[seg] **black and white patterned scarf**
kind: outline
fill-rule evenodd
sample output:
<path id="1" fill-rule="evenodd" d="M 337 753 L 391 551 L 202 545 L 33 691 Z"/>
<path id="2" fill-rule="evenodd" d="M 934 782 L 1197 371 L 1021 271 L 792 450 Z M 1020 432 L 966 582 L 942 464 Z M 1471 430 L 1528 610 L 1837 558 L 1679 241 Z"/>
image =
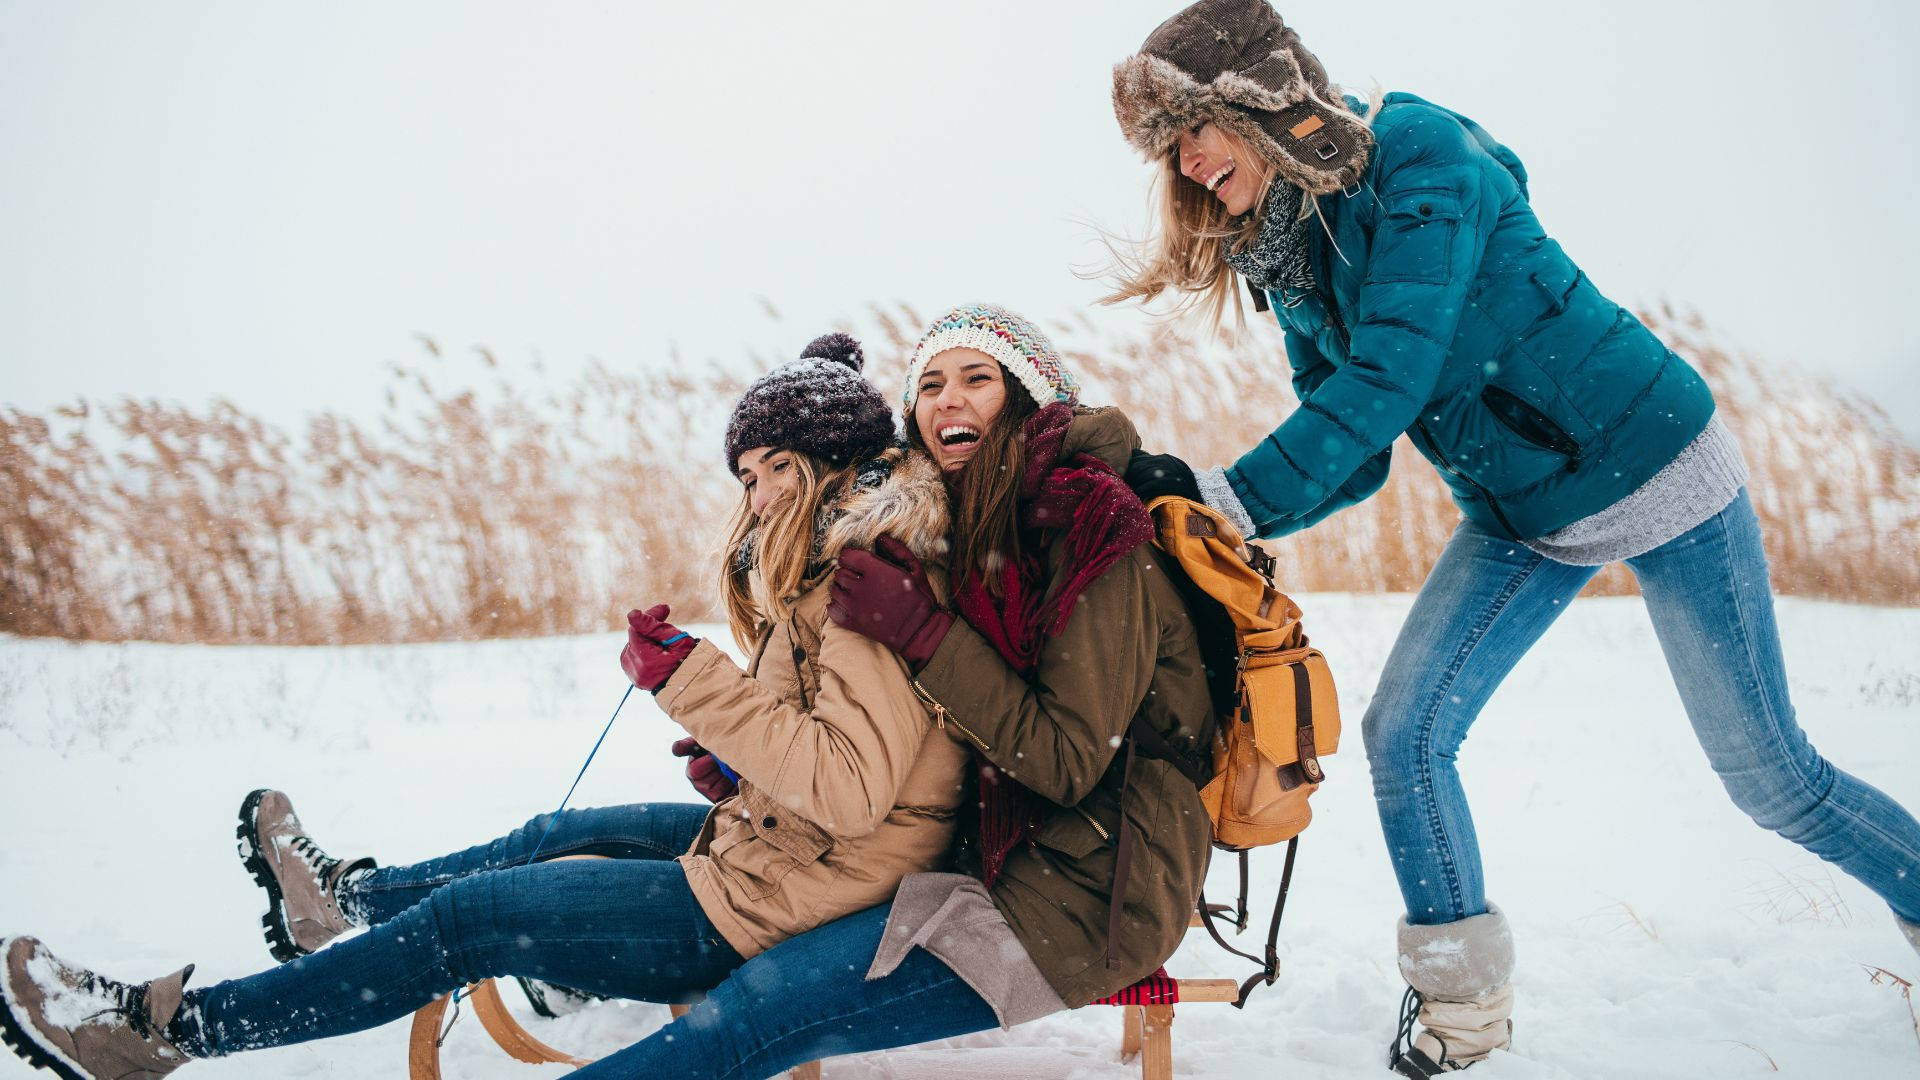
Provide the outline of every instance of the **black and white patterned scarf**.
<path id="1" fill-rule="evenodd" d="M 1309 253 L 1309 222 L 1301 216 L 1305 195 L 1301 189 L 1277 179 L 1272 183 L 1263 209 L 1260 231 L 1252 243 L 1244 250 L 1228 254 L 1224 260 L 1255 287 L 1278 296 L 1282 307 L 1296 307 L 1315 287 Z"/>

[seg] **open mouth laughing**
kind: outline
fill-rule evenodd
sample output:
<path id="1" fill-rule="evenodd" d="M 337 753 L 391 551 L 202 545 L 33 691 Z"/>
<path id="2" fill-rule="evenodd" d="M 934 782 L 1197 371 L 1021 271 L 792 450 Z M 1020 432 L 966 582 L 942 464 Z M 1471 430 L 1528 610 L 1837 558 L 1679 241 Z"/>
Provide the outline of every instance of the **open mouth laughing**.
<path id="1" fill-rule="evenodd" d="M 1236 172 L 1236 164 L 1229 159 L 1217 170 L 1205 180 L 1205 185 L 1210 192 L 1219 193 L 1227 184 Z"/>

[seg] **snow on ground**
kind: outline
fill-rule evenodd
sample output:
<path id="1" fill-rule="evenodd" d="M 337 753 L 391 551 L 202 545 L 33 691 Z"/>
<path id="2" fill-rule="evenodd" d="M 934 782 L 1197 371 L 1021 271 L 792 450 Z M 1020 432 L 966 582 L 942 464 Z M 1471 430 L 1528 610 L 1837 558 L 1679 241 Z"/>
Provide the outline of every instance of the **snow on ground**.
<path id="1" fill-rule="evenodd" d="M 270 964 L 257 924 L 262 899 L 233 854 L 234 811 L 252 787 L 283 786 L 329 850 L 406 862 L 488 838 L 557 803 L 624 688 L 613 635 L 476 644 L 304 649 L 89 645 L 0 638 L 0 933 L 34 932 L 64 955 L 122 977 L 147 977 L 196 961 L 196 983 L 244 974 Z M 1486 1080 L 1581 1077 L 1852 1077 L 1920 1075 L 1915 1022 L 1899 986 L 1872 981 L 1872 966 L 1920 980 L 1920 965 L 1877 898 L 1842 874 L 1750 824 L 1725 798 L 1689 733 L 1642 609 L 1634 599 L 1587 599 L 1576 605 L 1494 699 L 1463 755 L 1495 898 L 1514 920 L 1520 958 L 1516 1052 L 1473 1072 Z M 1175 1031 L 1176 1074 L 1225 1078 L 1380 1078 L 1401 990 L 1393 962 L 1393 922 L 1401 911 L 1371 805 L 1357 726 L 1407 597 L 1304 597 L 1310 629 L 1336 665 L 1348 730 L 1305 837 L 1283 938 L 1284 976 L 1241 1012 L 1215 1004 L 1181 1005 Z M 1840 765 L 1920 807 L 1920 612 L 1785 601 L 1780 606 L 1796 701 L 1817 744 Z M 1119 1011 L 1095 1008 L 936 1047 L 829 1062 L 829 1078 L 985 1076 L 1120 1078 L 1139 1074 L 1117 1060 Z M 667 746 L 677 730 L 637 694 L 583 782 L 575 804 L 689 798 Z M 355 1036 L 188 1067 L 189 1077 L 402 1077 L 406 1024 Z M 599 1054 L 655 1029 L 666 1010 L 629 1004 L 532 1025 L 548 1043 Z M 566 1071 L 510 1062 L 467 1020 L 447 1040 L 449 1077 L 536 1080 Z M 1232 976 L 1244 970 L 1196 932 L 1170 966 L 1179 975 Z M 1256 855 L 1255 895 L 1273 893 L 1280 857 Z M 1213 893 L 1231 891 L 1232 860 L 1219 860 Z M 8 1055 L 0 1078 L 35 1075 Z"/>

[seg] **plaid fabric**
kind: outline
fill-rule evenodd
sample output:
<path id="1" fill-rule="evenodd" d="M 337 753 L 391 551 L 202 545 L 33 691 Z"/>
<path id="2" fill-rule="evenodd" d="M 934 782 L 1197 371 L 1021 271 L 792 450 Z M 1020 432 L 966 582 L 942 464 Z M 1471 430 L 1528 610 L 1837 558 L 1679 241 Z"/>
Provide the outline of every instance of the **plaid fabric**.
<path id="1" fill-rule="evenodd" d="M 1162 967 L 1152 974 L 1110 996 L 1096 1000 L 1091 1004 L 1118 1005 L 1150 1005 L 1175 1004 L 1179 1001 L 1178 981 L 1167 974 L 1166 969 Z"/>

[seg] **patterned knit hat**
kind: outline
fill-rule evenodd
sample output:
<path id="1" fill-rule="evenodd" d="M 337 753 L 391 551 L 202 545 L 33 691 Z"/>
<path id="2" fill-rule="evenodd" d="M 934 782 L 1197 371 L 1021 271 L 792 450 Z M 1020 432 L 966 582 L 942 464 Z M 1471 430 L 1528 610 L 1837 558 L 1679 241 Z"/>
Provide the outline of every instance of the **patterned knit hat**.
<path id="1" fill-rule="evenodd" d="M 956 348 L 972 348 L 992 356 L 1042 406 L 1058 401 L 1071 405 L 1077 403 L 1079 387 L 1073 376 L 1065 369 L 1051 339 L 1028 319 L 995 305 L 967 305 L 954 308 L 937 318 L 918 344 L 908 364 L 902 411 L 911 417 L 918 394 L 918 382 L 928 362 L 938 354 Z"/>
<path id="2" fill-rule="evenodd" d="M 804 452 L 839 467 L 875 456 L 893 443 L 896 429 L 881 392 L 860 374 L 865 358 L 859 342 L 845 333 L 831 333 L 815 339 L 802 350 L 800 359 L 781 364 L 749 386 L 734 409 L 726 430 L 726 461 L 729 473 L 736 468 L 740 453 L 761 446 Z"/>

